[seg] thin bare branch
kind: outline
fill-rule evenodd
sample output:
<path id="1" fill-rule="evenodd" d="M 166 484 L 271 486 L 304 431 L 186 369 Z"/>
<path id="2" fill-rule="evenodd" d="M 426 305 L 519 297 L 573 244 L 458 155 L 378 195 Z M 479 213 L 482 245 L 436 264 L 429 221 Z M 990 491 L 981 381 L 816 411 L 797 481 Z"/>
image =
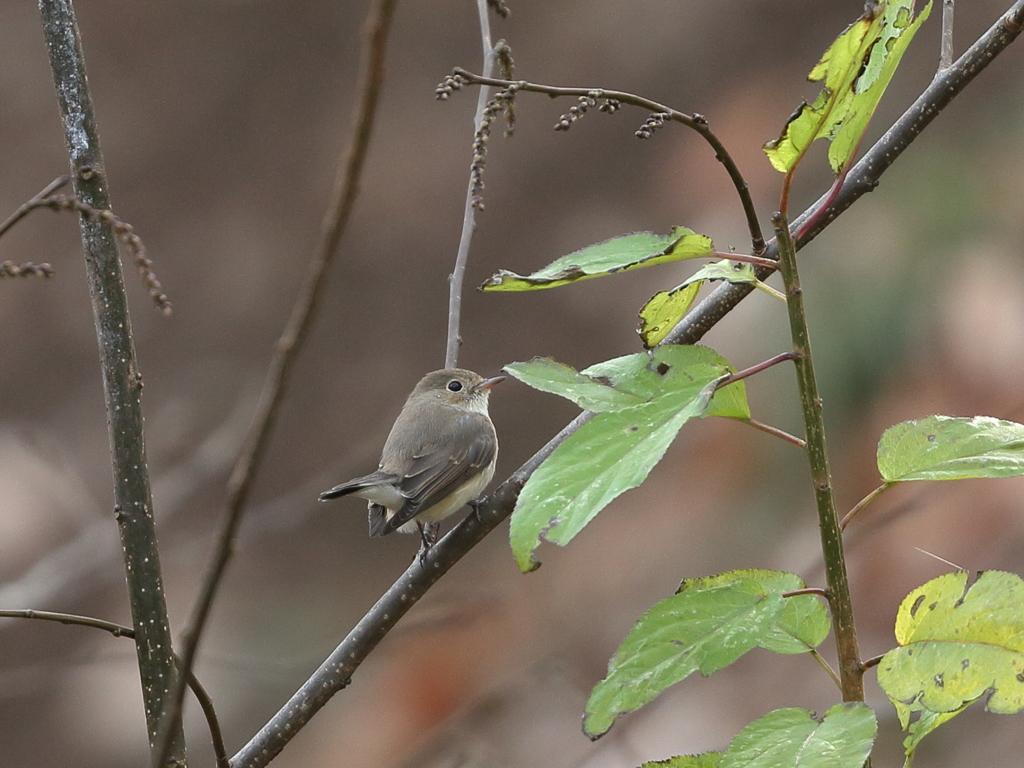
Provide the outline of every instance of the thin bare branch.
<path id="1" fill-rule="evenodd" d="M 754 256 L 763 256 L 766 246 L 748 186 L 733 159 L 717 136 L 712 132 L 706 118 L 699 114 L 686 114 L 649 99 L 630 93 L 599 88 L 559 87 L 521 81 L 511 81 L 492 78 L 486 74 L 478 75 L 457 67 L 453 72 L 453 77 L 461 78 L 464 82 L 486 86 L 506 88 L 513 86 L 520 91 L 541 93 L 554 97 L 582 97 L 590 99 L 604 99 L 615 105 L 609 111 L 617 111 L 619 104 L 627 104 L 651 111 L 657 123 L 667 120 L 685 125 L 700 134 L 715 152 L 715 156 L 724 166 L 732 181 L 740 200 L 751 236 L 752 248 Z M 637 133 L 642 137 L 648 137 L 655 127 L 646 125 L 648 130 Z M 557 127 L 562 130 L 568 127 L 568 119 L 563 119 Z"/>
<path id="2" fill-rule="evenodd" d="M 252 484 L 258 470 L 295 361 L 308 334 L 325 284 L 324 277 L 335 256 L 357 198 L 362 170 L 367 154 L 384 77 L 387 42 L 397 0 L 374 0 L 363 28 L 364 44 L 358 87 L 359 99 L 352 136 L 345 151 L 332 196 L 323 220 L 321 243 L 309 266 L 291 315 L 275 349 L 255 417 L 229 481 L 224 516 L 215 551 L 183 638 L 182 664 L 185 671 L 191 670 L 213 601 L 231 556 L 233 545 Z M 179 681 L 164 712 L 162 736 L 174 732 L 176 722 L 180 722 L 183 688 Z M 167 743 L 165 738 L 160 749 L 166 755 Z"/>
<path id="3" fill-rule="evenodd" d="M 137 364 L 126 295 L 116 240 L 109 226 L 85 216 L 80 225 L 103 380 L 109 442 L 112 456 L 114 511 L 120 533 L 146 717 L 147 730 L 155 759 L 159 750 L 154 740 L 160 727 L 160 715 L 177 678 L 162 579 L 144 437 L 144 424 L 141 401 L 142 377 Z M 111 204 L 78 27 L 71 0 L 40 0 L 39 8 L 64 131 L 76 199 L 100 212 L 110 210 Z M 180 728 L 168 732 L 168 752 L 184 767 L 185 763 L 184 735 Z"/>
<path id="4" fill-rule="evenodd" d="M 0 236 L 4 235 L 11 228 L 19 221 L 38 206 L 35 205 L 38 201 L 48 197 L 71 181 L 71 177 L 67 175 L 57 177 L 32 198 L 20 207 L 6 220 L 0 226 Z"/>
<path id="5" fill-rule="evenodd" d="M 462 229 L 454 268 L 449 278 L 449 305 L 445 364 L 445 368 L 456 368 L 459 348 L 462 342 L 460 331 L 462 295 L 465 274 L 472 237 L 476 226 L 475 217 L 478 207 L 479 189 L 483 184 L 471 173 L 466 196 Z M 491 39 L 488 6 L 492 4 L 487 0 L 477 0 L 479 23 L 483 53 L 482 72 L 489 77 L 494 70 L 496 55 Z M 474 137 L 480 137 L 484 128 L 485 114 L 489 99 L 489 88 L 480 87 L 474 123 Z M 474 167 L 476 164 L 476 154 L 483 154 L 474 148 Z"/>

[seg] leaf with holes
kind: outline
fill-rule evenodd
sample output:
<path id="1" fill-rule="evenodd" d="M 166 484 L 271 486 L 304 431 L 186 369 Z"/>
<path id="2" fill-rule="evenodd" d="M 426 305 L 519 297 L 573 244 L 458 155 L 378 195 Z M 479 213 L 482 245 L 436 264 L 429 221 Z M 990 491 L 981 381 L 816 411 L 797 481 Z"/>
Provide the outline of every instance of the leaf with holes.
<path id="1" fill-rule="evenodd" d="M 765 144 L 764 151 L 777 171 L 788 173 L 796 167 L 814 140 L 825 138 L 831 142 L 828 154 L 830 164 L 836 176 L 842 174 L 851 162 L 869 122 L 908 45 L 931 11 L 931 2 L 914 18 L 914 0 L 882 0 L 878 3 L 869 3 L 864 14 L 837 38 L 807 77 L 810 82 L 822 82 L 822 89 L 813 104 L 803 103 L 789 119 L 779 138 Z"/>
<path id="2" fill-rule="evenodd" d="M 912 591 L 900 605 L 896 622 L 896 638 L 900 647 L 889 651 L 878 666 L 878 681 L 888 697 L 896 704 L 905 728 L 913 712 L 922 713 L 908 751 L 926 734 L 980 698 L 987 696 L 986 710 L 1001 714 L 1024 712 L 1024 581 L 1014 574 L 997 571 L 984 571 L 968 590 L 968 574 L 961 571 L 941 576 Z"/>

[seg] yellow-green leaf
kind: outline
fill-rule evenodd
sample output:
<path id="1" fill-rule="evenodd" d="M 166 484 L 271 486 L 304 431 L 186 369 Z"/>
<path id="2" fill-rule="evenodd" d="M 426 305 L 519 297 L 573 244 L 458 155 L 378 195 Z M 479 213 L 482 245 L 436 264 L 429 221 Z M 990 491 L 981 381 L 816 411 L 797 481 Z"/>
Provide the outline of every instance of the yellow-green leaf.
<path id="1" fill-rule="evenodd" d="M 526 291 L 544 289 L 642 267 L 708 256 L 715 252 L 711 239 L 684 227 L 676 227 L 667 235 L 658 235 L 648 232 L 633 233 L 598 243 L 562 257 L 543 268 L 527 276 L 501 269 L 480 287 L 485 291 Z"/>
<path id="2" fill-rule="evenodd" d="M 931 0 L 917 17 L 913 16 L 914 0 L 883 0 L 869 4 L 865 13 L 836 39 L 809 74 L 808 80 L 823 83 L 822 90 L 812 104 L 803 103 L 789 119 L 779 138 L 765 144 L 764 150 L 773 166 L 781 172 L 788 173 L 798 164 L 813 141 L 822 138 L 830 140 L 829 161 L 833 171 L 839 176 L 851 162 L 865 130 L 907 47 L 920 26 L 930 16 Z"/>
<path id="3" fill-rule="evenodd" d="M 684 316 L 689 309 L 703 285 L 703 281 L 698 280 L 677 287 L 669 291 L 661 291 L 651 298 L 639 312 L 640 324 L 637 330 L 646 349 L 650 349 L 661 343 Z"/>
<path id="4" fill-rule="evenodd" d="M 704 282 L 708 281 L 723 280 L 734 283 L 758 283 L 752 264 L 742 262 L 736 262 L 726 259 L 703 266 L 679 285 L 669 291 L 656 294 L 640 311 L 639 315 L 641 322 L 637 330 L 646 348 L 650 349 L 662 342 L 688 311 Z"/>
<path id="5" fill-rule="evenodd" d="M 878 667 L 878 682 L 896 706 L 902 723 L 911 733 L 906 743 L 909 754 L 927 733 L 950 719 L 978 699 L 988 696 L 986 710 L 1008 715 L 1024 711 L 1024 581 L 1014 574 L 996 571 L 984 572 L 968 590 L 968 574 L 961 571 L 941 576 L 912 591 L 901 604 L 896 621 L 896 637 L 900 647 L 888 652 Z M 909 724 L 910 714 L 921 713 L 916 724 Z"/>

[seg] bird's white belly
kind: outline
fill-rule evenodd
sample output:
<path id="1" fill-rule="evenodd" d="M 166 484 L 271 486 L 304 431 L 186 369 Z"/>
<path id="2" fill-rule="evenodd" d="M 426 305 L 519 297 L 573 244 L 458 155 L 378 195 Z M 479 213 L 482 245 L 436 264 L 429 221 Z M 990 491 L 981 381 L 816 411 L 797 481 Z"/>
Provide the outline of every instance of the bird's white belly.
<path id="1" fill-rule="evenodd" d="M 403 533 L 419 533 L 419 528 L 416 523 L 434 523 L 443 520 L 479 496 L 491 481 L 494 473 L 494 464 L 483 470 L 479 474 L 446 498 L 424 510 L 412 520 L 396 529 Z M 392 509 L 387 509 L 388 520 L 393 514 Z"/>

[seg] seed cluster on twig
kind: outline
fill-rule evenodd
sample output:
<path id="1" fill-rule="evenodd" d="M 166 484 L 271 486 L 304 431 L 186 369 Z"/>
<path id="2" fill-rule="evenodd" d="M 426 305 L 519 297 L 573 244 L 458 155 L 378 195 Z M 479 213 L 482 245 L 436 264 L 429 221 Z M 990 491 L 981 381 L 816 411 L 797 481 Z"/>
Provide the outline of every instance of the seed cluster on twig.
<path id="1" fill-rule="evenodd" d="M 488 5 L 497 15 L 506 20 L 511 15 L 511 11 L 508 6 L 505 0 L 487 0 Z"/>
<path id="2" fill-rule="evenodd" d="M 635 136 L 640 139 L 646 139 L 651 138 L 656 130 L 662 127 L 671 116 L 669 113 L 653 113 L 635 133 Z"/>
<path id="3" fill-rule="evenodd" d="M 41 208 L 49 208 L 55 211 L 73 211 L 90 220 L 100 222 L 108 226 L 115 237 L 127 246 L 132 251 L 137 271 L 150 297 L 163 315 L 171 315 L 172 306 L 153 270 L 152 261 L 148 257 L 142 240 L 134 231 L 131 225 L 121 220 L 110 210 L 100 210 L 82 202 L 77 197 L 65 195 L 52 195 L 47 197 L 34 199 L 25 206 L 26 210 Z M 39 272 L 46 277 L 53 272 L 48 265 L 40 265 L 37 269 L 44 269 L 49 273 Z"/>
<path id="4" fill-rule="evenodd" d="M 571 125 L 584 116 L 589 109 L 595 107 L 600 111 L 607 114 L 614 114 L 621 106 L 621 102 L 616 99 L 604 98 L 602 90 L 596 89 L 588 92 L 586 96 L 578 96 L 578 104 L 571 107 L 569 111 L 561 115 L 553 129 L 557 131 L 567 131 Z"/>
<path id="5" fill-rule="evenodd" d="M 514 100 L 519 84 L 513 83 L 506 88 L 497 92 L 485 107 L 480 125 L 474 136 L 472 147 L 473 152 L 470 173 L 472 205 L 477 210 L 484 211 L 482 193 L 484 188 L 483 175 L 486 162 L 487 146 L 492 125 L 500 115 L 505 114 L 508 120 L 506 136 L 511 134 L 514 126 Z"/>
<path id="6" fill-rule="evenodd" d="M 9 261 L 0 262 L 0 278 L 5 277 L 28 277 L 35 276 L 47 278 L 53 275 L 54 271 L 49 263 L 45 263 L 37 264 L 30 262 L 19 264 Z"/>

